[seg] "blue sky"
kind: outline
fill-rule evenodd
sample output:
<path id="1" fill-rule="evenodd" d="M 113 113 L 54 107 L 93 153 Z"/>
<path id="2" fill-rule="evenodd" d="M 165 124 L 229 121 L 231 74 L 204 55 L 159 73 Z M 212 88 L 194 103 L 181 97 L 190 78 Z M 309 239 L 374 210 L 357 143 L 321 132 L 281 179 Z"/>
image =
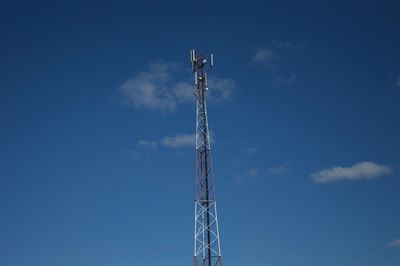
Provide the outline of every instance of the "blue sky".
<path id="1" fill-rule="evenodd" d="M 400 33 L 400 5 L 394 1 L 298 1 L 194 2 L 44 1 L 2 1 L 0 11 L 0 214 L 0 266 L 66 266 L 191 265 L 193 252 L 194 148 L 195 112 L 189 56 L 191 48 L 215 54 L 215 68 L 210 70 L 209 123 L 212 133 L 213 162 L 219 211 L 221 242 L 224 265 L 323 266 L 397 266 L 400 260 L 400 125 Z"/>

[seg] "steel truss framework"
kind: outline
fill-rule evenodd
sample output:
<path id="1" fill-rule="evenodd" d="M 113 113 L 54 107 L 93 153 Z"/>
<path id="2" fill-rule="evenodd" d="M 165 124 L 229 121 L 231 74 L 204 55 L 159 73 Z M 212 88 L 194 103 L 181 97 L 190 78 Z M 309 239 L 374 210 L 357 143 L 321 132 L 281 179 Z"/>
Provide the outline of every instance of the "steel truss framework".
<path id="1" fill-rule="evenodd" d="M 191 54 L 191 58 L 195 81 L 196 113 L 196 155 L 195 208 L 194 220 L 195 225 L 194 232 L 194 266 L 213 266 L 222 265 L 217 210 L 215 197 L 214 180 L 212 173 L 211 155 L 210 148 L 210 138 L 209 134 L 206 101 L 206 94 L 208 90 L 207 85 L 207 77 L 204 69 L 206 62 L 204 55 L 196 55 L 192 49 Z"/>

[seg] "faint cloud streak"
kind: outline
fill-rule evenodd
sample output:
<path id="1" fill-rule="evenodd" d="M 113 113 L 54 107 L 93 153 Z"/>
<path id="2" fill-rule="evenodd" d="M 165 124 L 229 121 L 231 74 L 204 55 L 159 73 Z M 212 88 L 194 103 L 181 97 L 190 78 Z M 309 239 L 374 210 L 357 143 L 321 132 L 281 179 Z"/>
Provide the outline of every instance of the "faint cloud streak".
<path id="1" fill-rule="evenodd" d="M 400 248 L 400 239 L 396 239 L 394 240 L 387 244 L 389 245 L 386 245 L 390 248 Z"/>
<path id="2" fill-rule="evenodd" d="M 188 146 L 190 146 L 194 147 L 195 143 L 195 134 L 191 134 L 179 133 L 174 136 L 170 137 L 170 136 L 165 137 L 161 140 L 159 142 L 166 147 L 173 148 L 180 148 Z"/>
<path id="3" fill-rule="evenodd" d="M 211 101 L 218 101 L 231 100 L 233 97 L 234 90 L 236 89 L 236 83 L 234 80 L 230 79 L 222 79 L 215 76 L 210 76 L 208 80 L 208 84 L 210 88 L 208 92 L 209 92 L 209 96 L 208 96 Z"/>
<path id="4" fill-rule="evenodd" d="M 235 175 L 234 180 L 238 182 L 245 182 L 255 180 L 258 175 L 260 174 L 260 170 L 256 168 L 248 168 L 242 175 L 236 176 Z"/>
<path id="5" fill-rule="evenodd" d="M 196 138 L 195 134 L 187 133 L 179 133 L 172 136 L 166 136 L 158 140 L 140 140 L 136 142 L 136 148 L 133 152 L 136 156 L 140 154 L 140 151 L 144 151 L 147 155 L 150 152 L 156 152 L 162 147 L 170 149 L 176 149 L 176 150 L 185 148 L 190 147 L 195 147 L 195 138 Z M 215 143 L 213 136 L 214 136 L 213 131 L 210 131 L 210 143 Z"/>
<path id="6" fill-rule="evenodd" d="M 248 147 L 245 151 L 245 155 L 248 155 L 249 156 L 254 154 L 257 153 L 258 149 L 254 147 Z"/>
<path id="7" fill-rule="evenodd" d="M 252 64 L 267 63 L 269 63 L 274 60 L 280 57 L 279 56 L 274 50 L 273 50 L 269 48 L 264 48 L 262 49 L 258 49 L 254 55 L 251 61 Z"/>
<path id="8" fill-rule="evenodd" d="M 280 175 L 284 174 L 287 170 L 285 166 L 278 166 L 278 167 L 266 169 L 268 170 L 266 171 L 270 174 L 276 175 Z"/>
<path id="9" fill-rule="evenodd" d="M 137 142 L 137 146 L 148 151 L 156 151 L 158 148 L 158 143 L 154 141 L 140 140 Z"/>

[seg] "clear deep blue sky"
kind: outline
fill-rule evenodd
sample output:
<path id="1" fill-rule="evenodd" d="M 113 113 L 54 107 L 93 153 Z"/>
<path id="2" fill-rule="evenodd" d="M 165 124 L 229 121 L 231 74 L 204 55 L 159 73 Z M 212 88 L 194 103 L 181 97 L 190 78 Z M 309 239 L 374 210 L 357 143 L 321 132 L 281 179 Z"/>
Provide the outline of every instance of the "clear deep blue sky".
<path id="1" fill-rule="evenodd" d="M 189 56 L 190 48 L 215 53 L 215 68 L 210 72 L 209 124 L 213 134 L 213 159 L 224 265 L 299 266 L 399 266 L 400 260 L 400 8 L 398 1 L 245 1 L 241 3 L 216 1 L 148 1 L 141 3 L 134 1 L 1 1 L 0 9 L 0 266 L 113 266 L 152 265 L 179 266 L 192 265 L 195 160 L 192 138 L 195 128 L 195 114 Z"/>

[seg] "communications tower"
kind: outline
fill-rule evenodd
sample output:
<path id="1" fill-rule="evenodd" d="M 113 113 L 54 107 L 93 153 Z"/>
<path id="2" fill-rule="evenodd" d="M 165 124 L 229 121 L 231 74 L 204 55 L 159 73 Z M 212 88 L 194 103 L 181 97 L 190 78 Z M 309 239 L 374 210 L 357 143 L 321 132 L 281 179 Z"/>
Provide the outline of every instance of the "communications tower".
<path id="1" fill-rule="evenodd" d="M 205 56 L 201 54 L 196 54 L 195 50 L 191 50 L 190 54 L 194 76 L 194 91 L 196 103 L 196 167 L 195 188 L 194 247 L 194 266 L 222 266 L 218 222 L 217 209 L 215 195 L 214 180 L 212 170 L 210 143 L 206 102 L 206 97 L 208 89 L 207 84 L 207 76 L 205 70 L 207 60 Z M 211 53 L 210 60 L 210 67 L 213 67 L 213 56 Z"/>

